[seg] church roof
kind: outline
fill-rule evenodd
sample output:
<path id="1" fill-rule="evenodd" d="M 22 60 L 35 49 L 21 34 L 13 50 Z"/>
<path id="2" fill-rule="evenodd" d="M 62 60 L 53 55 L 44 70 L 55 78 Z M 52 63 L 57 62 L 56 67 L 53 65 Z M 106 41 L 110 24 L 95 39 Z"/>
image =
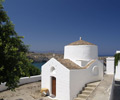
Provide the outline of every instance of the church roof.
<path id="1" fill-rule="evenodd" d="M 58 61 L 62 64 L 69 69 L 80 69 L 82 68 L 70 60 L 68 59 L 59 59 Z"/>
<path id="2" fill-rule="evenodd" d="M 80 38 L 80 40 L 74 42 L 69 44 L 70 45 L 96 45 L 83 40 Z"/>
<path id="3" fill-rule="evenodd" d="M 84 67 L 80 67 L 80 66 L 76 64 L 72 61 L 68 59 L 59 59 L 58 61 L 66 67 L 66 68 L 71 69 L 84 69 L 88 68 L 91 64 L 95 62 L 95 60 L 93 60 L 85 66 Z"/>

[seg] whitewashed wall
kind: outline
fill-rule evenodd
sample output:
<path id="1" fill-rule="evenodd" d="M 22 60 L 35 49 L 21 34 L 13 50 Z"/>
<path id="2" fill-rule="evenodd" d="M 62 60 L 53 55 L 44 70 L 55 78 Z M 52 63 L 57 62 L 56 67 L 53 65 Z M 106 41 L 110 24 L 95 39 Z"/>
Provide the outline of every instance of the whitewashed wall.
<path id="1" fill-rule="evenodd" d="M 112 57 L 108 57 L 106 60 L 106 74 L 114 74 L 114 59 L 116 58 Z M 118 61 L 118 66 L 116 66 L 115 75 L 115 79 L 116 81 L 120 81 L 120 61 Z"/>
<path id="2" fill-rule="evenodd" d="M 120 61 L 118 61 L 118 66 L 116 66 L 116 68 L 115 79 L 116 81 L 120 81 Z"/>
<path id="3" fill-rule="evenodd" d="M 86 69 L 74 70 L 70 70 L 65 67 L 56 60 L 53 57 L 52 59 L 47 62 L 47 63 L 42 66 L 42 88 L 48 88 L 50 93 L 51 94 L 52 94 L 51 87 L 51 76 L 57 77 L 56 78 L 56 99 L 61 100 L 73 100 L 84 86 L 87 83 L 100 80 L 103 78 L 103 65 L 100 61 L 96 60 L 97 61 L 93 63 L 90 67 Z M 53 67 L 56 69 L 52 72 L 51 73 L 51 68 Z"/>
<path id="4" fill-rule="evenodd" d="M 0 91 L 3 91 L 7 89 L 8 88 L 4 85 L 7 83 L 1 83 L 0 87 Z"/>
<path id="5" fill-rule="evenodd" d="M 115 79 L 116 81 L 120 81 L 120 61 L 119 59 L 118 64 L 119 65 L 115 66 L 116 68 L 115 75 Z M 116 54 L 119 53 L 120 53 L 120 50 L 118 50 L 117 49 Z"/>
<path id="6" fill-rule="evenodd" d="M 20 78 L 20 82 L 19 85 L 20 85 L 33 82 L 40 81 L 41 79 L 41 75 L 35 75 L 37 76 L 24 77 Z"/>
<path id="7" fill-rule="evenodd" d="M 85 85 L 87 83 L 95 81 L 102 80 L 103 78 L 103 64 L 99 61 L 97 60 L 96 62 L 92 64 L 89 68 L 85 69 L 75 70 L 71 70 L 70 73 L 70 100 L 73 100 L 76 96 L 77 98 L 77 95 L 82 89 Z M 97 68 L 98 66 L 98 70 L 96 70 Z"/>
<path id="8" fill-rule="evenodd" d="M 35 75 L 37 76 L 26 77 L 20 78 L 20 83 L 17 85 L 20 85 L 33 82 L 40 81 L 41 79 L 41 75 Z M 0 86 L 0 91 L 6 90 L 7 88 L 5 85 L 5 83 L 2 83 Z"/>
<path id="9" fill-rule="evenodd" d="M 106 74 L 114 74 L 114 57 L 109 57 L 107 58 L 106 59 Z"/>
<path id="10" fill-rule="evenodd" d="M 51 78 L 52 76 L 56 77 L 56 99 L 58 98 L 60 100 L 70 100 L 70 88 L 69 83 L 70 85 L 70 80 L 69 73 L 70 73 L 69 69 L 68 69 L 61 64 L 56 60 L 54 58 L 50 59 L 47 63 L 42 66 L 42 88 L 48 88 L 50 91 L 49 91 L 51 95 L 52 93 L 50 92 L 52 92 L 51 89 L 52 91 L 51 87 L 52 83 L 51 85 Z M 51 72 L 51 68 L 53 67 L 55 68 L 54 72 Z"/>
<path id="11" fill-rule="evenodd" d="M 79 60 L 89 60 L 87 61 L 94 59 L 98 59 L 98 47 L 95 45 L 67 45 L 69 46 L 65 46 L 64 49 L 64 59 Z"/>

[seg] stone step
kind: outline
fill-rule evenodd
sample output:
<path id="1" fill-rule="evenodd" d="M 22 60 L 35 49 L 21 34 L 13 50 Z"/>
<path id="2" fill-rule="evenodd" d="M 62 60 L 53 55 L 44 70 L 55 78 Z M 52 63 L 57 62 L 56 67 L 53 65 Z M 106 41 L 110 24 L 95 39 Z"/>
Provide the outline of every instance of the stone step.
<path id="1" fill-rule="evenodd" d="M 97 87 L 98 86 L 100 82 L 98 81 L 99 82 L 95 82 L 87 84 L 87 87 Z"/>
<path id="2" fill-rule="evenodd" d="M 78 97 L 73 100 L 86 100 L 86 98 L 80 98 Z"/>
<path id="3" fill-rule="evenodd" d="M 91 84 L 87 84 L 87 87 L 96 87 L 96 85 Z"/>
<path id="4" fill-rule="evenodd" d="M 93 91 L 95 88 L 96 87 L 85 87 L 84 90 Z"/>
<path id="5" fill-rule="evenodd" d="M 84 90 L 80 93 L 82 94 L 78 94 L 78 97 L 73 100 L 86 100 L 96 87 L 99 85 L 100 81 L 96 82 L 95 82 L 87 84 L 85 88 L 84 86 Z"/>
<path id="6" fill-rule="evenodd" d="M 88 99 L 86 98 L 90 95 L 84 94 L 78 94 L 78 97 L 81 98 Z"/>
<path id="7" fill-rule="evenodd" d="M 87 95 L 92 93 L 92 91 L 88 90 L 84 90 L 83 89 L 82 94 L 87 94 Z"/>

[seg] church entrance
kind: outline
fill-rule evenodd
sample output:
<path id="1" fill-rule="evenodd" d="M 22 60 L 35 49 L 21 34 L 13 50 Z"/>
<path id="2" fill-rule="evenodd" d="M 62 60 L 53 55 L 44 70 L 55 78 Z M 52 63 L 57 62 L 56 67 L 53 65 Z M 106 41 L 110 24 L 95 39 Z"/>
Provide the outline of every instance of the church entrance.
<path id="1" fill-rule="evenodd" d="M 52 93 L 55 97 L 56 95 L 56 78 L 54 77 L 52 77 Z"/>

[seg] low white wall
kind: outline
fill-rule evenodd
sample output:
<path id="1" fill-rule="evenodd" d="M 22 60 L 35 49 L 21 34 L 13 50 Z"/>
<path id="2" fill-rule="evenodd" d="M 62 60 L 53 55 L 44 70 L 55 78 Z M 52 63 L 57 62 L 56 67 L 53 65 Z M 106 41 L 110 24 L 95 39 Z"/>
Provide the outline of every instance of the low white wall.
<path id="1" fill-rule="evenodd" d="M 0 87 L 0 91 L 6 90 L 8 88 L 4 85 L 7 83 L 1 83 Z"/>
<path id="2" fill-rule="evenodd" d="M 99 61 L 98 60 L 92 64 L 89 68 L 85 69 L 75 70 L 71 70 L 70 73 L 70 100 L 73 100 L 76 96 L 77 98 L 77 95 L 87 83 L 96 81 L 104 79 L 103 78 L 103 64 Z M 99 70 L 96 69 L 97 67 L 98 69 Z"/>
<path id="3" fill-rule="evenodd" d="M 17 85 L 27 84 L 25 83 L 30 83 L 38 81 L 42 80 L 41 79 L 41 75 L 35 75 L 37 76 L 25 77 L 20 78 L 20 81 L 18 82 L 21 82 Z M 7 83 L 1 83 L 0 87 L 0 91 L 3 91 L 7 89 L 8 88 L 4 85 Z"/>

